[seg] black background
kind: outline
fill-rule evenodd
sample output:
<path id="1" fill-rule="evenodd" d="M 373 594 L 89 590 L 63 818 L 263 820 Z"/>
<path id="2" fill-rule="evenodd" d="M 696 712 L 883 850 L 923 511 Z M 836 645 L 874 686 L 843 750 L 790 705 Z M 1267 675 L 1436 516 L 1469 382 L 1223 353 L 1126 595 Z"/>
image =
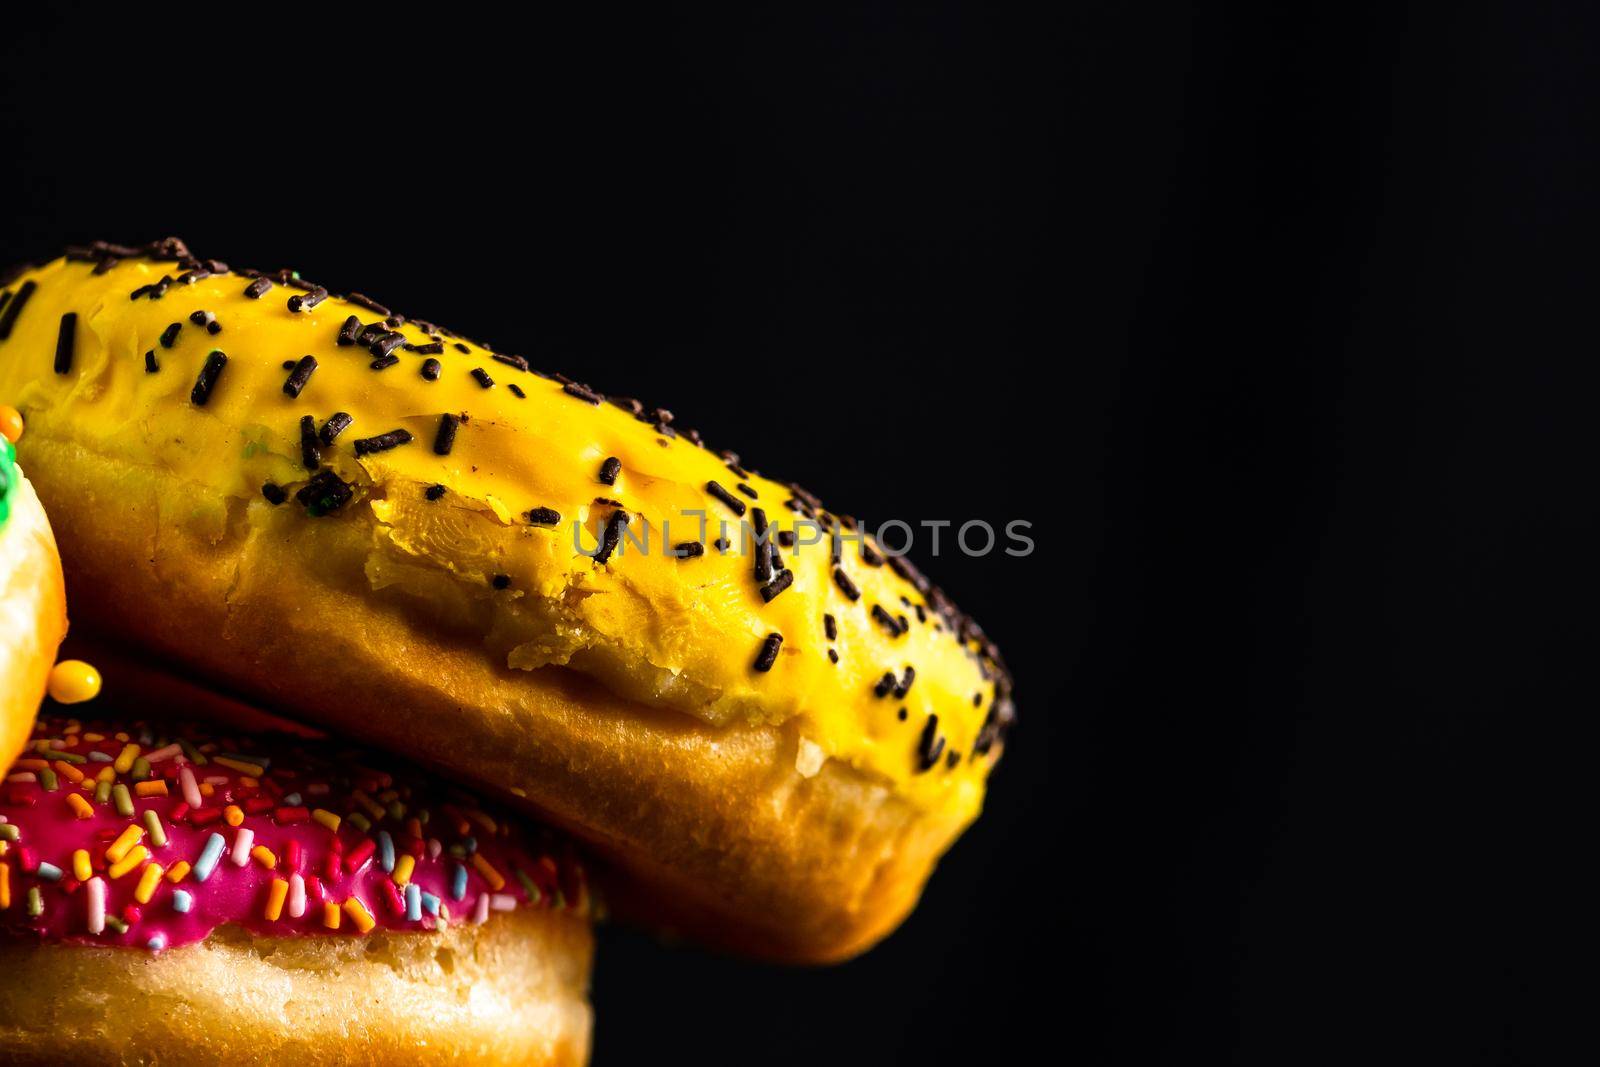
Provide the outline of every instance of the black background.
<path id="1" fill-rule="evenodd" d="M 1550 4 L 1470 8 L 1061 5 L 1051 18 L 937 3 L 907 10 L 642 17 L 611 8 L 582 23 L 438 8 L 422 24 L 340 22 L 324 12 L 151 10 L 126 26 L 68 8 L 8 16 L 0 42 L 0 258 L 46 258 L 67 241 L 184 236 L 199 253 L 268 269 L 284 265 L 527 354 L 536 364 L 671 407 L 711 440 L 867 519 L 1032 520 L 1040 550 L 1027 560 L 913 555 L 1000 642 L 1017 677 L 1021 723 L 994 779 L 986 814 L 946 858 L 911 921 L 872 954 L 832 970 L 779 970 L 660 946 L 639 931 L 606 929 L 597 966 L 597 1062 L 828 1063 L 983 1062 L 1511 1062 L 1538 1033 L 1522 1011 L 1535 924 L 1507 883 L 1551 878 L 1520 817 L 1529 737 L 1577 676 L 1570 657 L 1593 631 L 1571 573 L 1594 532 L 1592 266 L 1595 230 L 1594 20 Z"/>

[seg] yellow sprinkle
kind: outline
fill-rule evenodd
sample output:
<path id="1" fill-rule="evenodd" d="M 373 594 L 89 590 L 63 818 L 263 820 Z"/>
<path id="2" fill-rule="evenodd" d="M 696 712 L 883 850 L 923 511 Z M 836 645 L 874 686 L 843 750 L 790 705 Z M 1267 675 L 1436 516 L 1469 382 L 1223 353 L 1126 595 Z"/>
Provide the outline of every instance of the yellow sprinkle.
<path id="1" fill-rule="evenodd" d="M 104 765 L 95 777 L 98 781 L 115 782 L 116 774 L 111 765 Z"/>
<path id="2" fill-rule="evenodd" d="M 260 783 L 258 778 L 247 776 L 240 776 L 239 783 L 242 787 L 253 788 L 258 787 Z"/>
<path id="3" fill-rule="evenodd" d="M 339 906 L 331 901 L 325 901 L 323 913 L 323 925 L 330 930 L 336 930 L 340 928 L 341 912 Z"/>
<path id="4" fill-rule="evenodd" d="M 352 791 L 351 797 L 365 809 L 373 819 L 380 820 L 385 816 L 385 809 L 366 795 L 364 791 L 358 789 Z"/>
<path id="5" fill-rule="evenodd" d="M 487 881 L 493 891 L 498 892 L 505 887 L 505 879 L 485 858 L 482 853 L 475 852 L 472 857 L 473 866 Z"/>
<path id="6" fill-rule="evenodd" d="M 92 743 L 104 740 L 104 735 L 90 732 L 92 733 L 84 733 L 82 736 L 84 741 Z"/>
<path id="7" fill-rule="evenodd" d="M 180 883 L 190 870 L 192 866 L 186 861 L 180 860 L 171 867 L 166 873 L 166 877 L 169 882 L 175 884 Z"/>
<path id="8" fill-rule="evenodd" d="M 231 827 L 238 827 L 244 820 L 244 814 L 238 806 L 230 804 L 223 809 L 223 820 Z"/>
<path id="9" fill-rule="evenodd" d="M 69 781 L 75 784 L 82 782 L 85 776 L 75 766 L 65 761 L 59 760 L 54 763 L 55 770 Z M 30 763 L 36 762 L 41 764 L 45 761 L 25 761 Z M 24 761 L 19 761 L 20 766 Z"/>
<path id="10" fill-rule="evenodd" d="M 134 743 L 130 743 L 125 745 L 121 752 L 111 764 L 118 774 L 127 774 L 131 769 L 134 761 L 140 753 L 141 749 L 139 745 Z"/>
<path id="11" fill-rule="evenodd" d="M 108 871 L 110 879 L 118 879 L 133 870 L 149 858 L 149 851 L 142 845 L 137 845 L 130 850 L 125 857 L 111 866 Z"/>
<path id="12" fill-rule="evenodd" d="M 146 865 L 134 893 L 135 900 L 141 904 L 148 904 L 162 877 L 163 869 L 159 863 L 151 862 Z"/>
<path id="13" fill-rule="evenodd" d="M 392 877 L 395 884 L 404 888 L 409 882 L 414 869 L 415 859 L 411 854 L 407 853 L 399 856 L 392 873 Z"/>
<path id="14" fill-rule="evenodd" d="M 344 909 L 362 934 L 369 932 L 375 925 L 375 920 L 360 900 L 354 897 L 349 897 L 344 904 Z"/>
<path id="15" fill-rule="evenodd" d="M 276 866 L 276 858 L 272 851 L 263 845 L 256 845 L 250 851 L 250 855 L 268 870 L 274 870 Z"/>
<path id="16" fill-rule="evenodd" d="M 0 861 L 0 910 L 8 909 L 11 904 L 10 864 Z"/>
<path id="17" fill-rule="evenodd" d="M 334 832 L 338 830 L 342 820 L 339 816 L 324 809 L 318 808 L 311 813 L 312 819 L 321 825 Z"/>
<path id="18" fill-rule="evenodd" d="M 114 863 L 122 861 L 133 847 L 139 844 L 143 839 L 145 831 L 141 826 L 131 824 L 106 848 L 105 856 L 108 861 Z"/>
<path id="19" fill-rule="evenodd" d="M 130 739 L 130 738 L 126 732 L 119 731 L 113 735 L 116 741 L 127 743 Z"/>
<path id="20" fill-rule="evenodd" d="M 474 808 L 468 808 L 466 814 L 471 818 L 476 821 L 490 834 L 494 834 L 498 828 L 496 821 L 487 813 Z"/>
<path id="21" fill-rule="evenodd" d="M 89 852 L 83 849 L 78 849 L 73 854 L 72 860 L 73 876 L 78 882 L 87 882 L 93 875 L 91 860 Z"/>
<path id="22" fill-rule="evenodd" d="M 288 881 L 280 878 L 274 878 L 271 883 L 264 914 L 266 920 L 271 921 L 279 920 L 289 887 Z"/>
<path id="23" fill-rule="evenodd" d="M 215 757 L 214 762 L 244 775 L 259 777 L 264 774 L 265 768 L 259 765 L 224 757 Z"/>
<path id="24" fill-rule="evenodd" d="M 67 794 L 66 801 L 73 810 L 79 820 L 92 818 L 94 813 L 90 804 L 79 794 Z"/>
<path id="25" fill-rule="evenodd" d="M 136 783 L 134 787 L 134 794 L 140 797 L 165 796 L 169 795 L 167 781 L 158 779 Z"/>
<path id="26" fill-rule="evenodd" d="M 101 676 L 93 666 L 80 660 L 66 660 L 58 663 L 52 668 L 47 681 L 48 694 L 58 703 L 69 704 L 82 702 L 93 698 L 99 693 L 101 686 Z M 126 740 L 125 736 L 119 739 Z"/>

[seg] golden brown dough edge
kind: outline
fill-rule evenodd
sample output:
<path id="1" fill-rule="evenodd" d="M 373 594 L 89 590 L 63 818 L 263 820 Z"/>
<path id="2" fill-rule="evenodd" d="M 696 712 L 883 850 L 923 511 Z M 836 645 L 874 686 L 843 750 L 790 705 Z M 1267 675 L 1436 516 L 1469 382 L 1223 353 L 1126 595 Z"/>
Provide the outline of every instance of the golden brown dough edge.
<path id="1" fill-rule="evenodd" d="M 67 622 L 62 569 L 51 527 L 30 482 L 21 476 L 12 490 L 10 515 L 0 533 L 0 650 L 0 767 L 8 766 L 28 740 Z"/>
<path id="2" fill-rule="evenodd" d="M 486 1064 L 579 1065 L 587 1060 L 592 1019 L 587 994 L 594 938 L 585 920 L 568 913 L 527 909 L 494 916 L 483 926 L 462 925 L 443 932 L 271 938 L 254 936 L 238 927 L 221 927 L 204 941 L 153 954 L 136 949 L 0 941 L 0 1062 L 23 1064 L 223 1063 L 376 1064 L 463 1062 Z"/>
<path id="3" fill-rule="evenodd" d="M 690 716 L 631 703 L 568 670 L 517 671 L 490 663 L 478 638 L 451 634 L 370 591 L 362 568 L 370 546 L 364 525 L 335 518 L 310 521 L 284 507 L 252 531 L 239 501 L 214 543 L 205 543 L 158 503 L 173 492 L 169 475 L 40 438 L 28 453 L 36 484 L 52 511 L 80 621 L 122 640 L 134 640 L 242 694 L 514 797 L 543 817 L 587 840 L 626 878 L 625 892 L 612 894 L 618 913 L 731 951 L 791 962 L 830 962 L 861 952 L 892 930 L 912 908 L 934 863 L 969 820 L 920 811 L 897 796 L 891 786 L 831 760 L 811 779 L 795 771 L 797 736 L 791 728 L 760 726 L 713 729 Z"/>

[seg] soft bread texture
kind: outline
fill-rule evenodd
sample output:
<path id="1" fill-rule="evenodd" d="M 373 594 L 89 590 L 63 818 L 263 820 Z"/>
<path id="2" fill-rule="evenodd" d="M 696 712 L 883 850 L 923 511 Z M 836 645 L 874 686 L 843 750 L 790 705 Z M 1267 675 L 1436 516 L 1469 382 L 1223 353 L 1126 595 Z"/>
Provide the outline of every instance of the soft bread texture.
<path id="1" fill-rule="evenodd" d="M 29 736 L 56 654 L 67 628 L 62 569 L 52 529 L 31 484 L 16 467 L 8 496 L 10 516 L 0 523 L 0 765 L 7 765 L 21 750 Z"/>
<path id="2" fill-rule="evenodd" d="M 459 925 L 439 933 L 270 938 L 223 926 L 199 943 L 162 951 L 0 941 L 0 1062 L 23 1064 L 375 1064 L 440 1063 L 579 1065 L 587 1060 L 592 1019 L 587 999 L 593 937 L 585 921 L 568 913 L 527 910 L 495 915 L 483 926 Z"/>
<path id="3" fill-rule="evenodd" d="M 11 340 L 0 346 L 0 393 L 30 418 L 25 454 L 56 519 L 80 615 L 253 696 L 512 795 L 589 840 L 650 890 L 652 916 L 731 948 L 788 959 L 833 960 L 867 947 L 908 912 L 936 858 L 976 814 L 1010 709 L 1009 686 L 992 647 L 914 572 L 849 543 L 835 579 L 827 541 L 786 559 L 795 583 L 768 604 L 758 595 L 747 554 L 665 555 L 686 511 L 727 507 L 704 491 L 709 480 L 750 486 L 778 530 L 817 510 L 807 493 L 748 473 L 620 408 L 574 397 L 558 383 L 493 360 L 484 348 L 405 324 L 396 331 L 410 344 L 446 347 L 438 381 L 423 380 L 417 356 L 375 372 L 370 352 L 334 340 L 346 316 L 379 317 L 336 297 L 294 314 L 280 285 L 258 301 L 242 295 L 248 280 L 228 273 L 168 287 L 160 301 L 128 296 L 178 267 L 135 258 L 94 274 L 90 263 L 58 261 L 22 277 L 35 288 Z M 321 453 L 318 477 L 335 472 L 351 499 L 319 518 L 321 492 L 273 507 L 261 486 L 308 487 L 299 419 L 350 411 L 356 426 Z M 525 509 L 552 506 L 591 548 L 626 508 L 630 533 L 656 532 L 654 552 L 618 551 L 602 564 L 573 548 L 574 531 L 530 526 Z M 312 352 L 320 364 L 298 399 L 284 396 L 282 359 Z M 229 361 L 202 406 L 190 388 L 211 348 L 227 348 Z M 157 338 L 194 308 L 213 311 L 224 330 L 213 337 L 185 324 L 169 350 Z M 59 319 L 79 315 L 70 366 L 52 370 Z M 405 428 L 410 444 L 356 456 L 354 439 Z M 465 414 L 449 457 L 429 448 L 443 413 Z M 752 668 L 767 633 L 784 638 L 769 672 Z M 622 461 L 615 485 L 597 480 L 606 456 Z M 483 389 L 467 370 L 489 368 L 500 385 Z M 146 350 L 162 369 L 146 374 Z"/>

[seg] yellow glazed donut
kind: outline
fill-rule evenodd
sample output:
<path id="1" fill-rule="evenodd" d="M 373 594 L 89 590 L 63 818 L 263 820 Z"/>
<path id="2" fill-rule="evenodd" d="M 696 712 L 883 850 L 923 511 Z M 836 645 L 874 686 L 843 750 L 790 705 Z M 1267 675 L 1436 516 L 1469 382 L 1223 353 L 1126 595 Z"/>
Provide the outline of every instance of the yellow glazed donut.
<path id="1" fill-rule="evenodd" d="M 13 278 L 0 330 L 0 395 L 29 421 L 22 453 L 55 520 L 83 621 L 121 634 L 244 693 L 509 795 L 590 841 L 631 887 L 624 902 L 723 947 L 776 958 L 817 962 L 845 957 L 880 939 L 911 909 L 936 859 L 976 815 L 1011 716 L 1010 682 L 991 642 L 907 562 L 889 555 L 802 488 L 761 476 L 640 402 L 609 397 L 424 321 L 403 318 L 357 293 L 343 298 L 293 274 L 234 271 L 169 239 L 143 249 L 95 244 Z"/>
<path id="2" fill-rule="evenodd" d="M 10 431 L 0 438 L 0 764 L 6 763 L 22 748 L 45 690 L 59 644 L 67 630 L 62 569 L 51 528 L 32 486 L 17 465 Z M 9 429 L 20 429 L 20 420 L 14 422 L 0 410 L 0 424 Z"/>
<path id="3" fill-rule="evenodd" d="M 378 756 L 323 738 L 251 735 L 232 729 L 116 718 L 81 720 L 46 714 L 0 793 L 0 1061 L 7 1063 L 353 1064 L 438 1063 L 577 1065 L 586 1060 L 592 1019 L 587 994 L 592 948 L 585 870 L 563 837 L 522 822 Z"/>

